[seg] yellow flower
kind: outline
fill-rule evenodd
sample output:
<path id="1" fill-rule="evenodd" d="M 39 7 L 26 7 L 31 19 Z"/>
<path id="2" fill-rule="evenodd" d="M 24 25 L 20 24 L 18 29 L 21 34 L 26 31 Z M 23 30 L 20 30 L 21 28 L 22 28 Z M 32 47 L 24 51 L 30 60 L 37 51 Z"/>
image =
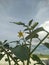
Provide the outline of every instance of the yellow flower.
<path id="1" fill-rule="evenodd" d="M 23 37 L 23 32 L 19 31 L 21 32 L 18 32 L 18 36 L 21 37 Z"/>

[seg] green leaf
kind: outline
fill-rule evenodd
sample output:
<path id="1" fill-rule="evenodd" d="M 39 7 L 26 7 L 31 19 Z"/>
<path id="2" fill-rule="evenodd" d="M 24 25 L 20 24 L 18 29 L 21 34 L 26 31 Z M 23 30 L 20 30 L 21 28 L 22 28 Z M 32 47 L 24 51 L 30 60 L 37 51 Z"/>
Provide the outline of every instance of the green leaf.
<path id="1" fill-rule="evenodd" d="M 3 46 L 7 49 L 9 49 L 9 44 L 7 43 Z"/>
<path id="2" fill-rule="evenodd" d="M 16 55 L 16 57 L 22 61 L 23 61 L 28 59 L 28 52 L 29 50 L 27 46 L 23 46 L 22 44 L 22 46 L 20 45 L 10 50 Z"/>
<path id="3" fill-rule="evenodd" d="M 26 32 L 24 33 L 30 34 L 30 32 Z"/>
<path id="4" fill-rule="evenodd" d="M 20 22 L 12 22 L 18 25 L 26 25 L 24 23 Z"/>
<path id="5" fill-rule="evenodd" d="M 40 58 L 35 54 L 33 54 L 31 58 L 35 61 L 40 62 Z"/>
<path id="6" fill-rule="evenodd" d="M 23 30 L 26 31 L 29 29 L 27 28 L 25 29 Z"/>
<path id="7" fill-rule="evenodd" d="M 31 30 L 33 30 L 38 24 L 38 22 L 36 22 L 32 25 L 34 26 L 31 26 Z"/>
<path id="8" fill-rule="evenodd" d="M 10 22 L 18 25 L 22 25 L 26 27 L 28 26 L 24 24 L 26 23 L 18 22 Z"/>
<path id="9" fill-rule="evenodd" d="M 49 50 L 49 43 L 45 42 L 45 43 L 42 44 L 47 47 Z"/>
<path id="10" fill-rule="evenodd" d="M 33 19 L 29 21 L 29 27 L 32 23 Z"/>
<path id="11" fill-rule="evenodd" d="M 38 38 L 38 34 L 30 34 L 25 38 L 26 40 L 34 38 Z"/>
<path id="12" fill-rule="evenodd" d="M 31 58 L 33 58 L 31 59 L 38 62 L 35 64 L 39 64 L 44 65 L 40 59 L 36 54 L 33 54 Z"/>
<path id="13" fill-rule="evenodd" d="M 4 54 L 0 54 L 0 61 L 4 56 Z"/>
<path id="14" fill-rule="evenodd" d="M 20 41 L 12 41 L 9 43 L 13 43 L 20 44 Z"/>
<path id="15" fill-rule="evenodd" d="M 6 43 L 8 41 L 6 40 L 2 43 Z"/>
<path id="16" fill-rule="evenodd" d="M 29 30 L 33 30 L 38 24 L 38 22 L 35 22 L 31 27 L 27 27 L 27 28 L 23 30 L 25 31 Z"/>
<path id="17" fill-rule="evenodd" d="M 32 30 L 31 29 L 31 28 L 25 28 L 24 31 Z"/>
<path id="18" fill-rule="evenodd" d="M 2 45 L 2 41 L 0 41 L 0 45 Z"/>
<path id="19" fill-rule="evenodd" d="M 41 26 L 40 28 L 38 28 L 31 32 L 25 39 L 27 40 L 31 38 L 38 38 L 38 34 L 37 33 L 41 31 L 45 31 L 44 30 Z"/>
<path id="20" fill-rule="evenodd" d="M 44 31 L 44 28 L 42 27 L 38 27 L 40 28 L 37 28 L 32 32 L 37 33 L 41 31 Z"/>

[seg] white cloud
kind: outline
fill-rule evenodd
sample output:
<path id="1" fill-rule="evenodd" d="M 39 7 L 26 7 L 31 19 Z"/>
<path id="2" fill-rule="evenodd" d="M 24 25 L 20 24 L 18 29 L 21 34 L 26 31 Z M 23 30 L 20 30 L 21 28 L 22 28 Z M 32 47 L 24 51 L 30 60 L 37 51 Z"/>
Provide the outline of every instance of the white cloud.
<path id="1" fill-rule="evenodd" d="M 41 26 L 43 26 L 45 30 L 49 32 L 49 21 L 47 21 Z"/>
<path id="2" fill-rule="evenodd" d="M 42 39 L 44 38 L 47 33 L 43 31 L 42 31 L 37 34 L 39 34 L 39 38 Z"/>

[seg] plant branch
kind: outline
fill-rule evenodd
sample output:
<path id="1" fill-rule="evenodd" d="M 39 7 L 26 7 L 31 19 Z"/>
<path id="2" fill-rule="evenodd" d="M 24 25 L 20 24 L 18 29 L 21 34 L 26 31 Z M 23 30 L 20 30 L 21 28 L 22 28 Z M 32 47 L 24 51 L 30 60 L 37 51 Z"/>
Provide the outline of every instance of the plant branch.
<path id="1" fill-rule="evenodd" d="M 49 32 L 39 43 L 31 52 L 30 54 L 32 54 L 36 49 L 45 39 L 49 34 Z"/>
<path id="2" fill-rule="evenodd" d="M 10 52 L 9 54 L 3 46 L 1 47 L 8 56 L 12 58 L 11 59 L 15 62 L 15 64 L 19 65 L 17 61 L 10 55 Z"/>

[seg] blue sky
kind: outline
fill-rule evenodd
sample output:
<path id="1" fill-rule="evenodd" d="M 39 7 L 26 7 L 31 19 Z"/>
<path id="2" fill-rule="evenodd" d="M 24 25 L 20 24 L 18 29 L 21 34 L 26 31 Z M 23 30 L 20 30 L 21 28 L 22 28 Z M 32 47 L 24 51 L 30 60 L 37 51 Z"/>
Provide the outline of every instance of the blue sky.
<path id="1" fill-rule="evenodd" d="M 13 22 L 17 21 L 21 21 L 27 23 L 29 20 L 34 19 L 34 21 L 38 21 L 40 25 L 44 23 L 45 21 L 49 21 L 49 0 L 0 0 L 0 40 L 6 40 L 4 39 L 11 40 L 16 40 L 17 38 L 17 30 L 18 32 L 21 28 L 20 27 L 10 23 L 8 22 L 12 22 L 15 21 Z"/>

